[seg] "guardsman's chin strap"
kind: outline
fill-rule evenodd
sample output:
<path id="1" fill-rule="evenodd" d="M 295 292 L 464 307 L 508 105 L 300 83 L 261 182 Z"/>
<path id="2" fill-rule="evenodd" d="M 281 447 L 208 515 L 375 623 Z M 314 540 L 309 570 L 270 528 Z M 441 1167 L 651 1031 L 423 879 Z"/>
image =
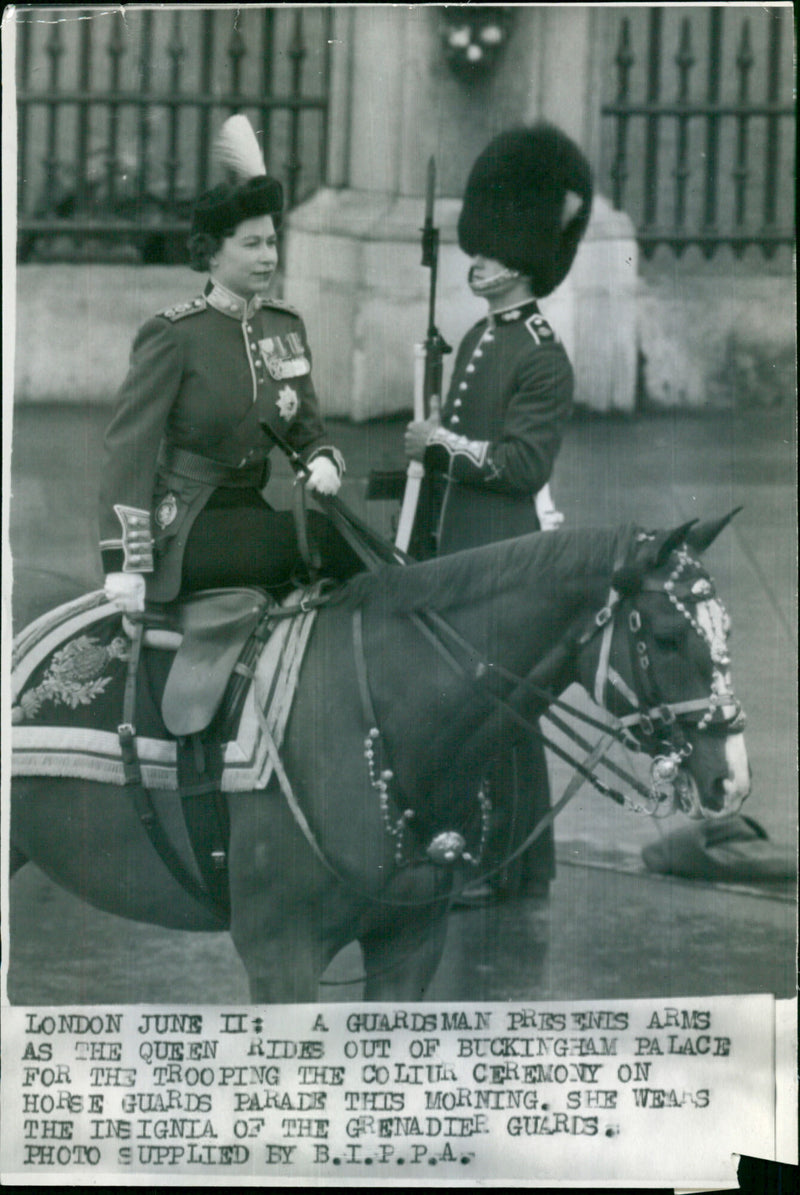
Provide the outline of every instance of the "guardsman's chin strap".
<path id="1" fill-rule="evenodd" d="M 505 286 L 521 277 L 520 271 L 505 267 L 489 278 L 480 281 L 473 278 L 475 268 L 474 266 L 469 270 L 468 283 L 473 293 L 482 297 L 488 297 L 502 290 Z"/>

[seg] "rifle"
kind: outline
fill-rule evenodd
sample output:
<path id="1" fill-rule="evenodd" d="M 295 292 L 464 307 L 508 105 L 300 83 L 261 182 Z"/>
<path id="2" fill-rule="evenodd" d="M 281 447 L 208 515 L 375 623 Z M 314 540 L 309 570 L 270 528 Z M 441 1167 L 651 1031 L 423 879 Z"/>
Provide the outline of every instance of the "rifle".
<path id="1" fill-rule="evenodd" d="M 414 421 L 426 420 L 430 415 L 434 399 L 440 404 L 442 392 L 443 356 L 451 351 L 439 332 L 435 322 L 435 307 L 438 259 L 439 231 L 434 225 L 433 218 L 436 177 L 435 160 L 430 157 L 427 170 L 424 226 L 422 232 L 422 265 L 430 269 L 427 336 L 423 344 L 414 344 Z M 407 466 L 405 488 L 395 541 L 396 546 L 416 557 L 433 554 L 430 500 L 430 492 L 423 493 L 424 467 L 422 463 L 414 460 Z"/>

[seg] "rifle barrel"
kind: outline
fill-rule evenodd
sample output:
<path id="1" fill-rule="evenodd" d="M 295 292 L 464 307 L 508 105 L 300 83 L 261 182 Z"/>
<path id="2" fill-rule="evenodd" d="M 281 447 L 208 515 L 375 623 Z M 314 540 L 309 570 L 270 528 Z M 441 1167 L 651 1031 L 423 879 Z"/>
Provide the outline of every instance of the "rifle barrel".
<path id="1" fill-rule="evenodd" d="M 426 187 L 425 223 L 428 227 L 432 226 L 435 193 L 436 177 L 436 171 L 435 160 L 432 155 L 427 162 Z"/>

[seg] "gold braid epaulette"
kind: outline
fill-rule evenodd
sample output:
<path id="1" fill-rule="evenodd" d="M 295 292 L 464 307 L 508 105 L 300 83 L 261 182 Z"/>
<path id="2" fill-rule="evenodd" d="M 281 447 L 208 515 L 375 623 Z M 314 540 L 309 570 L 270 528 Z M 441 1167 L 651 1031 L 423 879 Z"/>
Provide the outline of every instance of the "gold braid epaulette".
<path id="1" fill-rule="evenodd" d="M 282 300 L 270 297 L 262 297 L 258 306 L 262 308 L 274 308 L 283 311 L 300 318 L 300 314 L 298 310 L 290 304 Z"/>
<path id="2" fill-rule="evenodd" d="M 191 315 L 197 314 L 205 310 L 207 306 L 206 300 L 204 296 L 199 296 L 192 300 L 174 305 L 158 313 L 159 315 L 168 319 L 173 322 Z"/>

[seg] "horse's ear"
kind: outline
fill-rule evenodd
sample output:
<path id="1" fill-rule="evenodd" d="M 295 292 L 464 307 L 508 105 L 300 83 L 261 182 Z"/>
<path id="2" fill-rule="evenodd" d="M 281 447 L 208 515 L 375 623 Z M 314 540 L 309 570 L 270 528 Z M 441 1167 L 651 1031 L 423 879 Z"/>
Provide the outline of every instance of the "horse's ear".
<path id="1" fill-rule="evenodd" d="M 688 546 L 699 553 L 704 552 L 717 537 L 724 528 L 743 508 L 740 506 L 735 508 L 725 516 L 716 520 L 711 520 L 696 524 L 687 535 L 686 541 Z"/>
<path id="2" fill-rule="evenodd" d="M 657 534 L 650 553 L 648 553 L 649 561 L 653 567 L 657 567 L 664 563 L 672 551 L 681 545 L 687 542 L 691 531 L 698 520 L 692 520 L 670 531 Z"/>
<path id="3" fill-rule="evenodd" d="M 645 573 L 663 563 L 675 548 L 686 541 L 689 531 L 697 520 L 693 520 L 671 531 L 647 532 L 640 531 L 636 534 L 627 559 L 613 574 L 612 584 L 619 593 L 627 595 L 635 594 L 641 587 Z"/>

